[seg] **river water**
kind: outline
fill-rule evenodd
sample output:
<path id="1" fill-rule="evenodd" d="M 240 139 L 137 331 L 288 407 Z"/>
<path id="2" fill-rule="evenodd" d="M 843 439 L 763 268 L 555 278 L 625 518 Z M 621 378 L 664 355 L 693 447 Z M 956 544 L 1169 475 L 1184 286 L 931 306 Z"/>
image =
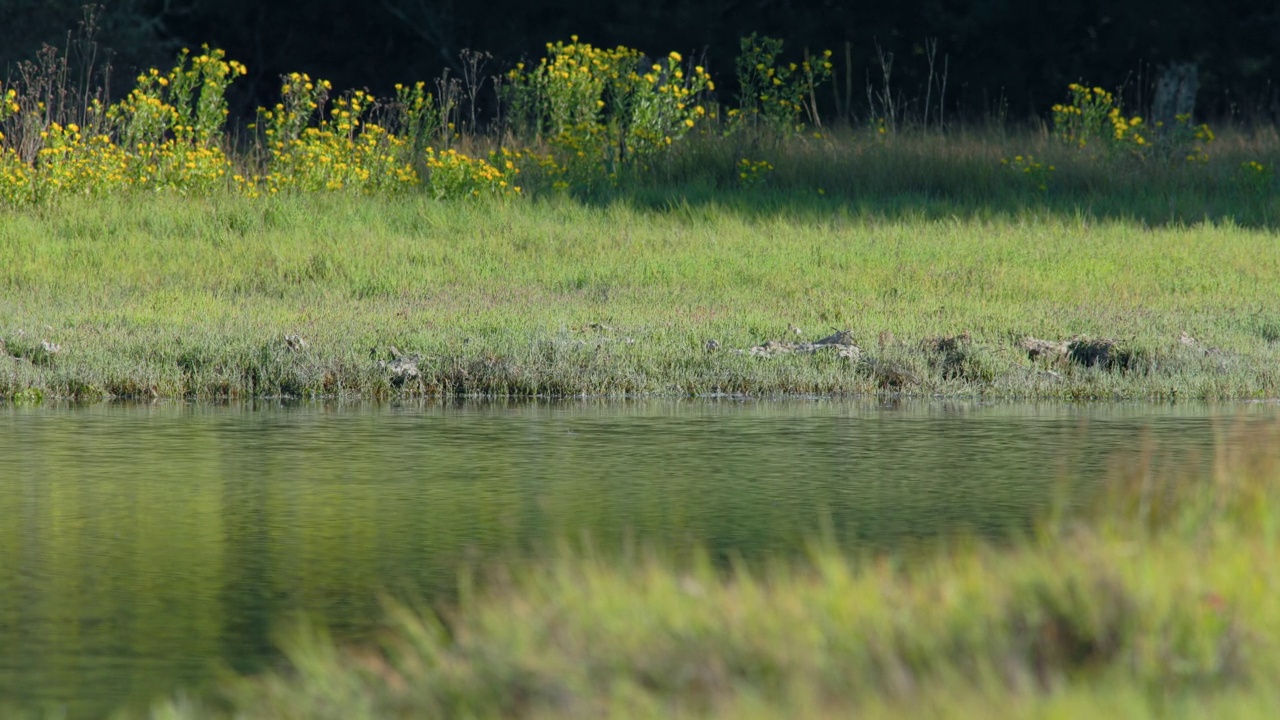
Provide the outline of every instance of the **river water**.
<path id="1" fill-rule="evenodd" d="M 599 554 L 652 546 L 674 554 L 699 546 L 718 558 L 763 558 L 799 554 L 819 532 L 850 550 L 883 549 L 960 534 L 1002 537 L 1026 532 L 1052 508 L 1085 513 L 1109 481 L 1129 472 L 1210 474 L 1215 457 L 1248 441 L 1250 426 L 1280 422 L 1277 405 L 884 403 L 825 400 L 724 400 L 610 402 L 386 404 L 283 403 L 54 406 L 0 406 L 0 714 L 19 708 L 89 718 L 183 688 L 202 688 L 218 669 L 248 672 L 264 668 L 277 656 L 272 637 L 302 612 L 344 636 L 359 637 L 380 618 L 380 596 L 404 596 L 448 603 L 462 566 L 541 555 L 571 544 L 588 544 Z"/>

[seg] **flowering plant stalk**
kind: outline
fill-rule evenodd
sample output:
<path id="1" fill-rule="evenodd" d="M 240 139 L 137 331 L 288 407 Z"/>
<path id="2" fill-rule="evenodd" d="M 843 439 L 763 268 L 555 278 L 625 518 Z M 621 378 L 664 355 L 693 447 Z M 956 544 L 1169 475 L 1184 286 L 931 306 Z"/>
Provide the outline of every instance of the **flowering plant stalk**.
<path id="1" fill-rule="evenodd" d="M 818 115 L 815 105 L 816 89 L 830 79 L 832 73 L 831 50 L 824 51 L 820 58 L 806 58 L 800 63 L 780 64 L 778 60 L 783 48 L 783 40 L 753 34 L 741 40 L 741 49 L 736 65 L 740 89 L 739 108 L 729 111 L 733 128 L 762 126 L 782 135 L 798 133 L 804 129 L 802 114 L 812 123 L 818 124 Z"/>

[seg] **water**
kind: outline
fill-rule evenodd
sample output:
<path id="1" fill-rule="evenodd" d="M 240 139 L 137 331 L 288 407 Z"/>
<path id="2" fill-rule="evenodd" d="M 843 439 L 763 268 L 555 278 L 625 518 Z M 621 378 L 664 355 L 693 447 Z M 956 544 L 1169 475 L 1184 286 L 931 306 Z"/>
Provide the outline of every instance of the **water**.
<path id="1" fill-rule="evenodd" d="M 718 557 L 756 558 L 798 553 L 821 527 L 846 548 L 885 547 L 956 533 L 1002 536 L 1024 532 L 1053 505 L 1086 508 L 1110 478 L 1138 463 L 1159 472 L 1208 473 L 1216 451 L 1245 441 L 1249 424 L 1280 422 L 1277 406 L 880 404 L 827 401 L 647 401 L 393 406 L 265 403 L 229 406 L 191 404 L 0 407 L 0 707 L 63 708 L 76 718 L 206 683 L 215 669 L 260 670 L 276 657 L 272 634 L 301 612 L 318 618 L 343 636 L 360 637 L 378 618 L 381 593 L 448 601 L 461 565 L 554 551 L 558 541 L 589 542 L 600 553 L 653 544 L 675 553 L 698 545 Z"/>

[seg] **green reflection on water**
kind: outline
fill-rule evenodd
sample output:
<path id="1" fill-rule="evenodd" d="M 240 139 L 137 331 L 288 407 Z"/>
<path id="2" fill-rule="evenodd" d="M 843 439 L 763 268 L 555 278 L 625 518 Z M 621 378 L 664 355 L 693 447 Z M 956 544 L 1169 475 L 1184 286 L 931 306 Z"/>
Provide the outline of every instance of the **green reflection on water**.
<path id="1" fill-rule="evenodd" d="M 653 544 L 674 552 L 701 545 L 718 557 L 758 558 L 800 552 L 823 521 L 845 547 L 893 547 L 912 539 L 962 531 L 993 535 L 1023 531 L 1059 497 L 1078 504 L 1093 496 L 1109 472 L 1138 458 L 1154 472 L 1204 472 L 1240 422 L 1275 422 L 1276 406 L 861 404 L 829 401 L 641 401 L 625 403 L 483 404 L 397 406 L 306 404 L 0 407 L 0 698 L 22 706 L 65 706 L 80 716 L 201 683 L 216 665 L 251 672 L 273 657 L 272 629 L 299 611 L 316 616 L 340 632 L 358 635 L 378 619 L 381 592 L 448 599 L 462 564 L 549 551 L 560 540 L 589 540 L 600 553 Z"/>

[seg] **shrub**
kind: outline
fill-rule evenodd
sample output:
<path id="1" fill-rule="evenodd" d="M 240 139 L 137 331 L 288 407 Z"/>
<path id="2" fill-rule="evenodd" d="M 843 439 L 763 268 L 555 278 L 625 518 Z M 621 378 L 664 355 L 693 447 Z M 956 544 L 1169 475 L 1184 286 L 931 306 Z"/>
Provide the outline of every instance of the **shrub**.
<path id="1" fill-rule="evenodd" d="M 528 68 L 522 63 L 508 73 L 502 93 L 506 100 L 510 128 L 529 134 L 525 141 L 548 141 L 567 174 L 589 181 L 593 177 L 617 178 L 616 172 L 623 166 L 643 166 L 647 159 L 669 148 L 692 130 L 707 113 L 700 101 L 703 93 L 715 87 L 703 66 L 686 67 L 680 53 L 672 52 L 658 62 L 649 62 L 639 50 L 622 47 L 603 49 L 579 42 L 575 35 L 569 43 L 547 44 L 548 57 L 542 58 L 536 67 Z"/>
<path id="2" fill-rule="evenodd" d="M 831 50 L 825 50 L 820 59 L 812 60 L 806 56 L 802 63 L 779 64 L 778 58 L 782 51 L 783 40 L 753 34 L 741 40 L 741 50 L 736 65 L 740 88 L 739 108 L 730 113 L 735 128 L 745 125 L 762 126 L 783 135 L 803 131 L 801 115 L 805 113 L 810 123 L 819 124 L 816 108 L 816 89 L 832 75 Z"/>
<path id="3" fill-rule="evenodd" d="M 1100 145 L 1109 150 L 1122 149 L 1140 153 L 1149 142 L 1143 131 L 1143 119 L 1138 116 L 1126 117 L 1119 104 L 1111 93 L 1100 87 L 1089 87 L 1076 83 L 1068 86 L 1070 101 L 1067 105 L 1057 104 L 1052 107 L 1055 133 L 1063 141 L 1083 149 L 1091 145 Z"/>

